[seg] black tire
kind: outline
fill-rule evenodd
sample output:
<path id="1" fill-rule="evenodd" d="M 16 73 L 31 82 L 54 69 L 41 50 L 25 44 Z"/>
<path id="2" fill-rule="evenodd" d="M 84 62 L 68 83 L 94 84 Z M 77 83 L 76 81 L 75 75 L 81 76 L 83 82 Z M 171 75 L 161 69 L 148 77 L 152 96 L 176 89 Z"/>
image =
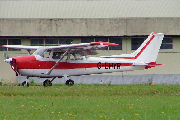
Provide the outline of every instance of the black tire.
<path id="1" fill-rule="evenodd" d="M 68 86 L 73 86 L 74 85 L 74 81 L 70 79 L 68 80 L 67 80 L 65 84 Z"/>
<path id="2" fill-rule="evenodd" d="M 22 86 L 25 87 L 29 87 L 29 85 L 28 81 L 26 85 L 26 81 L 24 81 L 23 83 L 22 81 Z"/>
<path id="3" fill-rule="evenodd" d="M 50 86 L 52 86 L 52 82 L 50 80 L 46 79 L 43 83 L 44 88 L 45 87 Z"/>

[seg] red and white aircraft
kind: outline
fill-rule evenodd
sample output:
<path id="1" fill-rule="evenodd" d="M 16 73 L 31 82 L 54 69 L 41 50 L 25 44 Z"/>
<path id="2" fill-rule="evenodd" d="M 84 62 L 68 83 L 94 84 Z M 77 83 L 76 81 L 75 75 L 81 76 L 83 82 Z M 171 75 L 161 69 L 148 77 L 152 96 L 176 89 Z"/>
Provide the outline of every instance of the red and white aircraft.
<path id="1" fill-rule="evenodd" d="M 115 55 L 111 56 L 93 57 L 89 57 L 86 55 L 93 55 L 97 54 L 96 50 L 111 45 L 118 45 L 118 44 L 106 42 L 97 42 L 87 43 L 75 44 L 56 46 L 32 46 L 10 45 L 2 45 L 7 48 L 22 49 L 26 49 L 30 55 L 30 50 L 37 49 L 32 55 L 14 57 L 12 58 L 6 58 L 5 62 L 9 63 L 11 67 L 16 73 L 17 75 L 30 77 L 53 78 L 50 80 L 46 79 L 43 83 L 44 86 L 51 86 L 53 80 L 57 77 L 65 77 L 67 85 L 73 85 L 74 81 L 70 79 L 68 81 L 67 78 L 69 76 L 73 76 L 84 75 L 95 74 L 106 73 L 117 72 L 137 70 L 141 70 L 150 68 L 161 64 L 156 64 L 156 59 L 163 39 L 164 35 L 163 33 L 151 33 L 145 41 L 141 45 L 136 51 L 130 54 Z M 28 82 L 23 82 L 26 83 Z"/>

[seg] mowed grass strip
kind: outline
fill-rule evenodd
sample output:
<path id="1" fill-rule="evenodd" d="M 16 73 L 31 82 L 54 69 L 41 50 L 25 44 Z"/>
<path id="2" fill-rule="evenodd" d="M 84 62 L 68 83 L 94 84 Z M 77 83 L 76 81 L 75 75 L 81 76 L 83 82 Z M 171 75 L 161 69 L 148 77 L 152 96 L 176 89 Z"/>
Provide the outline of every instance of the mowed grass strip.
<path id="1" fill-rule="evenodd" d="M 0 109 L 1 107 L 0 115 L 0 119 L 60 119 L 64 120 L 69 119 L 116 119 L 122 120 L 137 119 L 165 119 L 169 120 L 180 119 L 180 85 L 157 85 L 153 86 L 143 85 L 87 85 L 79 84 L 71 87 L 63 85 L 48 87 L 38 86 L 26 88 L 27 87 L 0 87 Z"/>

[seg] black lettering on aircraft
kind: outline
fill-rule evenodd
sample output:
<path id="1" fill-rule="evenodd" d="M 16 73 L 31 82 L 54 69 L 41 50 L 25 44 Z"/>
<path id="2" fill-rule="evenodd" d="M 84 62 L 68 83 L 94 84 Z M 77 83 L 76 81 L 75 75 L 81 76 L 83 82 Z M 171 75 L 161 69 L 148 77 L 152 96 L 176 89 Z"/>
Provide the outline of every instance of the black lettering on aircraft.
<path id="1" fill-rule="evenodd" d="M 104 63 L 104 64 L 100 62 L 98 63 L 97 64 L 97 68 L 100 69 L 103 67 L 105 68 L 103 69 L 120 69 L 121 63 Z"/>
<path id="2" fill-rule="evenodd" d="M 101 63 L 100 61 L 97 65 L 97 68 L 100 69 L 101 69 Z"/>

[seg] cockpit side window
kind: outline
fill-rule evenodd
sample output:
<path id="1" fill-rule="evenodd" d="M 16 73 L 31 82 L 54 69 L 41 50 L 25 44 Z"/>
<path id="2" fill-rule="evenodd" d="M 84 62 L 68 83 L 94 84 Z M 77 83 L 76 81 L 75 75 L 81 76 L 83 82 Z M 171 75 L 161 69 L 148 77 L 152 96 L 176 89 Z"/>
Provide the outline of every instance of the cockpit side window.
<path id="1" fill-rule="evenodd" d="M 71 54 L 66 54 L 68 55 L 64 56 L 63 60 L 81 60 L 84 58 L 78 54 L 73 53 L 69 53 Z M 55 59 L 59 59 L 63 56 L 64 52 L 53 52 L 52 58 Z"/>
<path id="2" fill-rule="evenodd" d="M 60 59 L 63 54 L 62 52 L 53 52 L 53 54 L 52 58 L 55 59 Z"/>
<path id="3" fill-rule="evenodd" d="M 72 53 L 72 55 L 74 58 L 74 60 L 83 60 L 83 57 L 79 54 Z"/>
<path id="4" fill-rule="evenodd" d="M 44 58 L 50 58 L 51 51 L 50 50 L 46 50 L 44 53 Z"/>
<path id="5" fill-rule="evenodd" d="M 48 49 L 49 48 L 46 48 L 42 47 L 38 49 L 32 54 L 35 55 L 39 55 L 44 58 L 48 58 L 59 59 L 63 56 L 64 52 L 60 51 L 62 52 L 57 51 L 53 51 Z M 64 56 L 63 60 L 83 60 L 83 57 L 79 54 L 73 53 L 69 53 L 65 56 Z"/>

